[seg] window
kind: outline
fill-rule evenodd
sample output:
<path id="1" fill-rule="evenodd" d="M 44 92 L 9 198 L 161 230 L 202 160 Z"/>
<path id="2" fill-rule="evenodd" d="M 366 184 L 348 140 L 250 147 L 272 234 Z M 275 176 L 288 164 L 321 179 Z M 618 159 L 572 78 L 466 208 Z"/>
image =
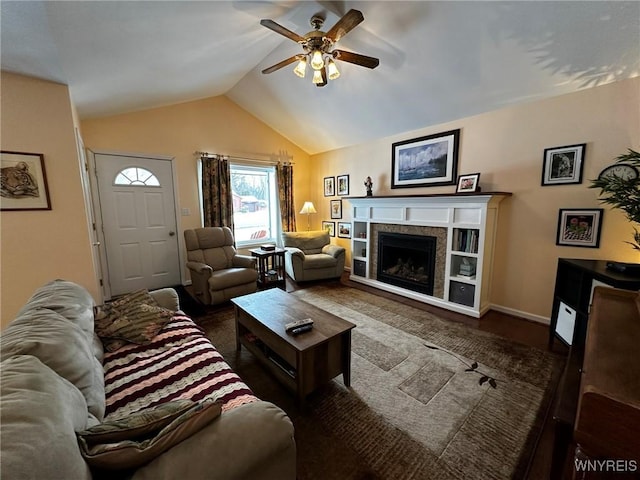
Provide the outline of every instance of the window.
<path id="1" fill-rule="evenodd" d="M 136 167 L 127 167 L 119 172 L 116 176 L 115 181 L 115 185 L 160 186 L 160 182 L 154 174 L 144 168 Z"/>
<path id="2" fill-rule="evenodd" d="M 231 187 L 233 200 L 234 218 L 234 237 L 238 246 L 244 245 L 268 243 L 275 243 L 278 233 L 277 225 L 280 220 L 278 208 L 275 167 L 271 166 L 265 167 L 232 163 L 230 167 L 231 173 Z"/>

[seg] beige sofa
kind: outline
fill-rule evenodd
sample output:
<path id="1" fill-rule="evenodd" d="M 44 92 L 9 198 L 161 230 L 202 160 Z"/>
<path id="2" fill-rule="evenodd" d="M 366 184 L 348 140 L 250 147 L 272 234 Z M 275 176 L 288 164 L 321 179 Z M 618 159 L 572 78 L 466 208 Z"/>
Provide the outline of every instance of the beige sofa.
<path id="1" fill-rule="evenodd" d="M 77 432 L 106 424 L 105 411 L 109 409 L 109 396 L 105 397 L 105 385 L 114 380 L 105 381 L 102 361 L 110 355 L 116 356 L 112 363 L 122 362 L 120 351 L 128 351 L 133 360 L 148 358 L 138 345 L 130 344 L 112 352 L 104 352 L 102 343 L 94 332 L 94 300 L 84 288 L 71 282 L 56 280 L 39 289 L 2 333 L 0 340 L 0 383 L 2 398 L 0 413 L 0 477 L 4 479 L 52 479 L 80 480 L 93 478 L 172 479 L 294 479 L 296 475 L 295 447 L 292 424 L 284 412 L 276 406 L 253 397 L 245 404 L 241 403 L 221 413 L 217 403 L 219 417 L 204 422 L 197 431 L 185 437 L 144 464 L 128 471 L 112 471 L 106 475 L 89 467 L 81 453 Z M 159 306 L 173 310 L 178 309 L 177 296 L 171 288 L 151 293 Z M 178 322 L 172 332 L 157 334 L 155 338 L 165 335 L 181 335 L 193 322 L 178 311 L 170 320 Z M 200 352 L 206 346 L 206 337 L 191 334 L 185 341 L 198 342 Z M 172 340 L 163 344 L 153 345 L 155 350 L 174 348 L 178 342 Z M 178 361 L 172 372 L 186 364 Z M 201 332 L 194 323 L 190 331 Z M 136 369 L 144 371 L 144 366 L 131 365 Z"/>
<path id="2" fill-rule="evenodd" d="M 257 288 L 257 282 L 256 259 L 250 256 L 238 254 L 235 248 L 233 235 L 229 227 L 206 227 L 189 230 L 185 230 L 184 234 L 188 261 L 186 265 L 190 271 L 194 294 L 197 300 L 206 305 L 213 305 L 223 303 L 235 297 L 255 292 Z"/>
<path id="3" fill-rule="evenodd" d="M 330 235 L 325 231 L 307 231 L 305 232 L 283 232 L 282 237 L 285 250 L 285 270 L 292 279 L 297 282 L 336 278 L 340 277 L 344 271 L 345 259 L 345 248 L 330 244 Z"/>

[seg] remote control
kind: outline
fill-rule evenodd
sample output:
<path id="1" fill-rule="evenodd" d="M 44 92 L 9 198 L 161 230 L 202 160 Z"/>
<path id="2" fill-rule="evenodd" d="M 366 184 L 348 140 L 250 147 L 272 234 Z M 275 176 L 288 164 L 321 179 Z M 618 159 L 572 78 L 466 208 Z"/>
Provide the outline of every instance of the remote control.
<path id="1" fill-rule="evenodd" d="M 308 324 L 293 329 L 289 332 L 293 335 L 297 335 L 311 330 L 313 329 L 313 325 L 312 324 Z"/>
<path id="2" fill-rule="evenodd" d="M 285 328 L 286 332 L 290 332 L 295 329 L 304 326 L 309 325 L 313 325 L 313 320 L 309 318 L 305 319 L 303 319 L 292 322 L 289 323 L 285 325 Z"/>

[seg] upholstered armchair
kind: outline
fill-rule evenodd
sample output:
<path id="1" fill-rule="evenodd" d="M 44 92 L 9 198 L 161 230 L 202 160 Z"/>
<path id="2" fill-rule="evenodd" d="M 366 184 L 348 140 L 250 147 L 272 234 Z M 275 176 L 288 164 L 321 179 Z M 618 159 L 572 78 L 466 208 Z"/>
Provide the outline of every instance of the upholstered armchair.
<path id="1" fill-rule="evenodd" d="M 283 232 L 282 237 L 285 250 L 285 269 L 287 273 L 294 281 L 299 282 L 340 277 L 344 271 L 345 259 L 345 248 L 330 244 L 329 234 L 325 231 L 308 231 L 306 232 Z"/>
<path id="2" fill-rule="evenodd" d="M 213 305 L 223 303 L 235 297 L 255 292 L 257 288 L 257 279 L 258 275 L 255 266 L 255 258 L 249 256 L 237 254 L 234 244 L 233 234 L 228 227 L 208 227 L 189 230 L 185 230 L 184 234 L 188 260 L 186 264 L 190 271 L 194 295 L 202 304 Z"/>

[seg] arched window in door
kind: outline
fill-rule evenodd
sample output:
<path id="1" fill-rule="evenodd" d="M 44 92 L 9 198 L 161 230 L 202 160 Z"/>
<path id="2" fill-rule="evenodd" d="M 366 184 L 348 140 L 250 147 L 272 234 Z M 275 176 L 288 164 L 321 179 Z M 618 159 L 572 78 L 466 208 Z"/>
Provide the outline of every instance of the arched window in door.
<path id="1" fill-rule="evenodd" d="M 116 175 L 114 183 L 116 185 L 124 186 L 128 185 L 137 186 L 160 186 L 160 183 L 157 177 L 147 169 L 139 167 L 128 167 L 123 169 Z"/>

